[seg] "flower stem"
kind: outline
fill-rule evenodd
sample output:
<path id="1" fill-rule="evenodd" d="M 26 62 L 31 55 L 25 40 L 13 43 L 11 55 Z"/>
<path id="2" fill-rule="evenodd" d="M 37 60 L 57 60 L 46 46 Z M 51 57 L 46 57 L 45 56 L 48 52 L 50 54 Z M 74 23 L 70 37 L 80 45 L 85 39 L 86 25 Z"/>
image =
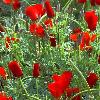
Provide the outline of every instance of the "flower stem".
<path id="1" fill-rule="evenodd" d="M 31 100 L 29 97 L 29 95 L 26 89 L 25 88 L 21 78 L 20 77 L 20 82 L 23 89 L 26 95 L 29 99 L 30 100 Z"/>
<path id="2" fill-rule="evenodd" d="M 73 64 L 72 60 L 69 61 L 72 63 L 72 64 L 74 68 L 79 74 L 82 78 L 84 82 L 87 86 L 88 90 L 90 90 L 90 88 L 85 78 L 80 70 Z"/>
<path id="3" fill-rule="evenodd" d="M 62 9 L 62 11 L 66 12 L 66 11 L 72 2 L 74 0 L 69 0 Z"/>
<path id="4" fill-rule="evenodd" d="M 36 79 L 36 85 L 37 95 L 38 97 L 38 79 Z"/>
<path id="5" fill-rule="evenodd" d="M 20 77 L 20 82 L 23 89 L 28 99 L 29 100 L 41 100 L 35 96 L 30 96 L 25 88 L 21 78 Z"/>

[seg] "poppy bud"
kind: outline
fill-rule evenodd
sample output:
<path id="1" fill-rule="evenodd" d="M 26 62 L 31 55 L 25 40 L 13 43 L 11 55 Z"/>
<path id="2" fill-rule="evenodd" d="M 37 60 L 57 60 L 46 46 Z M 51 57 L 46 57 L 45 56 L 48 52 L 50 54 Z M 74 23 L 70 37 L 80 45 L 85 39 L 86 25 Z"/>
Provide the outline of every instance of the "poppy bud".
<path id="1" fill-rule="evenodd" d="M 51 18 L 55 16 L 54 12 L 52 8 L 52 6 L 51 6 L 49 1 L 46 1 L 45 4 L 45 6 L 47 14 L 48 17 Z"/>
<path id="2" fill-rule="evenodd" d="M 95 11 L 88 11 L 86 12 L 85 13 L 85 21 L 87 22 L 88 26 L 88 28 L 92 31 L 94 31 L 96 28 L 98 20 L 98 17 L 95 13 Z"/>
<path id="3" fill-rule="evenodd" d="M 22 70 L 18 62 L 16 61 L 13 61 L 9 62 L 8 66 L 10 71 L 12 72 L 13 76 L 18 78 L 22 76 L 23 74 Z"/>
<path id="4" fill-rule="evenodd" d="M 89 83 L 90 88 L 92 88 L 96 83 L 98 79 L 98 76 L 94 73 L 90 73 L 86 80 L 87 80 L 88 85 Z"/>
<path id="5" fill-rule="evenodd" d="M 19 1 L 20 0 L 16 0 L 12 3 L 14 4 L 12 5 L 14 10 L 18 10 L 20 8 L 21 4 Z"/>
<path id="6" fill-rule="evenodd" d="M 56 47 L 56 38 L 54 37 L 50 37 L 50 44 L 52 47 Z"/>
<path id="7" fill-rule="evenodd" d="M 37 78 L 40 74 L 40 64 L 39 63 L 35 63 L 33 66 L 33 74 L 32 72 L 33 76 L 33 77 Z"/>

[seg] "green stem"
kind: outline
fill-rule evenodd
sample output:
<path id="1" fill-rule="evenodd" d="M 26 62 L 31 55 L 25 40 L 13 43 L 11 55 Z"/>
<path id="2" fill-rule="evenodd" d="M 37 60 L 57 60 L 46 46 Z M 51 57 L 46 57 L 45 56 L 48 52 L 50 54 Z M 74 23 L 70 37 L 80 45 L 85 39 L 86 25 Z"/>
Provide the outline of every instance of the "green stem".
<path id="1" fill-rule="evenodd" d="M 100 91 L 100 89 L 92 89 L 88 90 L 85 90 L 78 93 L 69 99 L 71 100 L 77 96 L 82 94 L 85 93 L 95 91 Z"/>
<path id="2" fill-rule="evenodd" d="M 28 99 L 29 100 L 41 100 L 35 96 L 30 96 L 25 88 L 21 78 L 20 77 L 20 82 L 23 89 Z"/>
<path id="3" fill-rule="evenodd" d="M 72 2 L 74 0 L 69 0 L 62 9 L 62 11 L 66 12 L 66 11 Z"/>
<path id="4" fill-rule="evenodd" d="M 30 100 L 31 100 L 29 97 L 29 95 L 26 89 L 25 88 L 21 78 L 20 77 L 20 82 L 23 89 L 26 95 L 29 99 Z"/>
<path id="5" fill-rule="evenodd" d="M 87 86 L 88 90 L 90 90 L 90 88 L 85 78 L 80 70 L 75 66 L 71 60 L 70 61 L 72 64 L 74 68 L 79 74 L 82 78 L 84 82 Z"/>
<path id="6" fill-rule="evenodd" d="M 36 85 L 37 95 L 38 97 L 38 79 L 36 79 Z"/>

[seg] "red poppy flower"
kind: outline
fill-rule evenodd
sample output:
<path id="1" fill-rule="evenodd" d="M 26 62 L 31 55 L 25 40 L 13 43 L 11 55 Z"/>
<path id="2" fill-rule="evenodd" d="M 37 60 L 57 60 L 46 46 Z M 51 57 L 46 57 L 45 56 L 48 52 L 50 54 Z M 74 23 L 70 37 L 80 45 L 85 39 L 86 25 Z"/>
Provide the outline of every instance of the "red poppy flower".
<path id="1" fill-rule="evenodd" d="M 38 24 L 34 23 L 30 25 L 30 31 L 32 34 L 42 38 L 42 37 L 46 36 L 45 35 L 44 29 L 41 24 Z"/>
<path id="2" fill-rule="evenodd" d="M 33 77 L 37 77 L 36 78 L 40 75 L 40 64 L 39 63 L 35 63 L 33 66 Z"/>
<path id="3" fill-rule="evenodd" d="M 87 46 L 90 46 L 90 36 L 88 34 L 84 34 L 81 40 L 80 46 L 80 50 L 85 50 L 83 49 Z"/>
<path id="4" fill-rule="evenodd" d="M 45 11 L 45 10 L 42 5 L 43 4 L 34 4 L 36 5 L 26 7 L 25 12 L 28 17 L 30 17 L 30 19 L 34 21 L 38 19 L 39 18 L 44 15 Z"/>
<path id="5" fill-rule="evenodd" d="M 86 0 L 78 0 L 79 3 L 86 3 Z"/>
<path id="6" fill-rule="evenodd" d="M 44 23 L 48 29 L 49 26 L 51 29 L 53 25 L 52 20 L 53 19 L 48 18 L 50 19 L 46 19 L 44 22 Z"/>
<path id="7" fill-rule="evenodd" d="M 2 79 L 6 79 L 7 75 L 6 71 L 5 70 L 1 65 L 0 68 L 0 76 L 4 78 Z"/>
<path id="8" fill-rule="evenodd" d="M 81 39 L 80 48 L 82 51 L 85 47 L 86 46 L 90 46 L 90 44 L 92 41 L 93 43 L 96 38 L 96 34 L 92 34 L 92 36 L 89 36 L 91 35 L 87 32 L 83 32 L 82 38 Z"/>
<path id="9" fill-rule="evenodd" d="M 75 41 L 73 42 L 77 42 L 79 37 L 82 33 L 82 32 L 81 28 L 77 27 L 79 28 L 75 28 L 74 27 L 73 32 L 74 33 L 70 34 L 70 40 Z"/>
<path id="10" fill-rule="evenodd" d="M 4 0 L 2 1 L 6 4 L 11 4 L 12 0 Z"/>
<path id="11" fill-rule="evenodd" d="M 94 31 L 96 28 L 98 20 L 98 17 L 95 13 L 95 11 L 89 11 L 85 12 L 85 17 L 84 15 L 85 19 L 86 23 L 87 21 L 88 27 L 91 31 Z"/>
<path id="12" fill-rule="evenodd" d="M 51 5 L 49 1 L 46 1 L 45 4 L 45 6 L 47 14 L 48 17 L 51 18 L 55 16 L 54 12 Z"/>
<path id="13" fill-rule="evenodd" d="M 11 71 L 14 77 L 18 77 L 18 78 L 22 76 L 23 74 L 22 70 L 18 62 L 16 61 L 12 61 L 10 62 L 9 62 L 8 66 L 10 71 Z"/>
<path id="14" fill-rule="evenodd" d="M 67 88 L 66 90 L 67 94 L 67 97 L 71 97 L 74 93 L 78 93 L 80 91 L 79 88 Z M 80 95 L 77 96 L 72 99 L 73 100 L 81 100 L 81 99 Z"/>
<path id="15" fill-rule="evenodd" d="M 95 0 L 95 3 L 98 5 L 100 5 L 100 0 Z"/>
<path id="16" fill-rule="evenodd" d="M 13 5 L 12 5 L 14 10 L 18 10 L 20 8 L 21 4 L 19 1 L 20 0 L 14 0 Z"/>
<path id="17" fill-rule="evenodd" d="M 1 91 L 0 94 L 0 100 L 12 100 L 14 99 L 10 96 L 11 97 L 7 97 L 6 93 Z"/>
<path id="18" fill-rule="evenodd" d="M 92 88 L 95 84 L 96 86 L 97 79 L 98 81 L 98 76 L 94 73 L 89 73 L 89 75 L 86 80 L 87 80 L 88 85 L 89 83 L 90 88 Z"/>
<path id="19" fill-rule="evenodd" d="M 56 98 L 60 98 L 62 94 L 63 94 L 67 87 L 69 87 L 71 79 L 72 79 L 72 73 L 68 71 L 64 71 L 66 72 L 63 72 L 63 74 L 59 76 L 56 74 L 53 75 L 54 82 L 48 84 L 48 88 L 52 95 Z"/>

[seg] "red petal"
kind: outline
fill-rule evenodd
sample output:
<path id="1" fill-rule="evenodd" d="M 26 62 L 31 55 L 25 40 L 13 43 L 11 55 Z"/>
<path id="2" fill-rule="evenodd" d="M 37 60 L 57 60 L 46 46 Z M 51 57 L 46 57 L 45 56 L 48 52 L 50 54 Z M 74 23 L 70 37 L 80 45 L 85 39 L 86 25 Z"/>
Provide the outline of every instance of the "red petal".
<path id="1" fill-rule="evenodd" d="M 11 4 L 12 0 L 4 0 L 2 1 L 6 4 Z"/>
<path id="2" fill-rule="evenodd" d="M 46 36 L 45 35 L 44 29 L 41 24 L 39 24 L 33 23 L 35 24 L 31 24 L 30 27 L 30 32 L 34 34 L 32 35 L 35 35 L 42 38 L 42 37 Z"/>
<path id="3" fill-rule="evenodd" d="M 70 34 L 70 39 L 75 42 L 76 42 L 78 37 L 77 38 L 77 34 Z"/>
<path id="4" fill-rule="evenodd" d="M 91 42 L 94 42 L 96 38 L 96 34 L 92 34 L 91 38 Z"/>
<path id="5" fill-rule="evenodd" d="M 12 5 L 14 10 L 18 10 L 20 8 L 21 4 L 19 1 L 19 0 L 16 1 L 16 0 L 12 3 L 14 4 Z"/>
<path id="6" fill-rule="evenodd" d="M 7 76 L 7 74 L 4 68 L 2 67 L 0 67 L 0 76 L 2 76 L 5 80 Z"/>

